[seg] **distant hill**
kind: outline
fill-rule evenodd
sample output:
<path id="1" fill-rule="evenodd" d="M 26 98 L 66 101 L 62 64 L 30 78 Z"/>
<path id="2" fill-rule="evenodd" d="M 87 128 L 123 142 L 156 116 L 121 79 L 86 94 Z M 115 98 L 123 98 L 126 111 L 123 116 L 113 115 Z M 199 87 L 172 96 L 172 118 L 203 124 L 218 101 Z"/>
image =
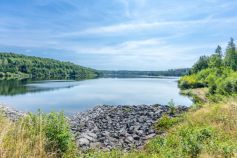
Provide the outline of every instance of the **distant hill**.
<path id="1" fill-rule="evenodd" d="M 117 71 L 109 70 L 97 70 L 89 68 L 74 64 L 70 62 L 64 62 L 52 59 L 30 56 L 23 55 L 12 53 L 0 53 L 0 79 L 22 79 L 26 78 L 41 79 L 85 79 L 99 77 L 145 77 L 168 76 L 182 76 L 187 74 L 189 70 L 188 68 L 178 69 L 172 69 L 165 71 L 135 71 L 121 70 Z"/>
<path id="2" fill-rule="evenodd" d="M 182 76 L 187 75 L 190 69 L 188 68 L 183 68 L 181 69 L 172 69 L 165 71 L 137 71 L 121 70 L 115 71 L 111 70 L 103 70 L 99 71 L 103 77 L 148 77 L 165 76 Z"/>
<path id="3" fill-rule="evenodd" d="M 98 72 L 96 70 L 78 65 L 68 62 L 64 62 L 52 59 L 36 57 L 32 56 L 21 55 L 13 53 L 0 53 L 0 78 L 15 79 L 29 78 L 44 79 L 69 79 L 67 78 L 76 79 L 80 79 L 93 78 L 97 76 L 98 76 Z"/>

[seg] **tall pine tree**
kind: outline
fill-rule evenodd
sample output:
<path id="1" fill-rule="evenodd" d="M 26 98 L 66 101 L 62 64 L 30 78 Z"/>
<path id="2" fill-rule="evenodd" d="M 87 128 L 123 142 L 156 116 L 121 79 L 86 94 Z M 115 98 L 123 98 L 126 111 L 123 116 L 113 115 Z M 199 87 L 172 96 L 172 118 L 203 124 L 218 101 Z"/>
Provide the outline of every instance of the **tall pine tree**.
<path id="1" fill-rule="evenodd" d="M 215 54 L 219 56 L 220 57 L 224 56 L 223 55 L 222 52 L 222 50 L 221 46 L 218 45 L 215 51 Z"/>
<path id="2" fill-rule="evenodd" d="M 235 45 L 234 40 L 235 39 L 231 38 L 228 44 L 225 55 L 225 60 L 224 58 L 225 62 L 225 65 L 228 66 L 234 70 L 237 70 L 237 56 L 236 49 Z"/>
<path id="3" fill-rule="evenodd" d="M 212 68 L 220 68 L 222 65 L 222 48 L 218 45 L 216 49 L 214 54 L 210 56 L 212 57 L 209 58 L 209 61 L 208 66 Z"/>

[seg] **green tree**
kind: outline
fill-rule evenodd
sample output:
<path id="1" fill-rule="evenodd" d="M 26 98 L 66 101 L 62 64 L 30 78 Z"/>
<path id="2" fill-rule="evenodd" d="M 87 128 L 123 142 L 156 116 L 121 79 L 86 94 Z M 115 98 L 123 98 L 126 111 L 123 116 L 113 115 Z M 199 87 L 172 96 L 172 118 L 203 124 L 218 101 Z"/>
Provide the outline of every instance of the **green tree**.
<path id="1" fill-rule="evenodd" d="M 222 50 L 221 46 L 218 45 L 215 51 L 215 54 L 219 56 L 220 57 L 224 56 L 223 55 L 222 52 Z"/>
<path id="2" fill-rule="evenodd" d="M 236 49 L 235 45 L 234 40 L 232 37 L 229 42 L 226 50 L 225 57 L 224 62 L 225 60 L 225 65 L 230 67 L 231 69 L 236 70 L 237 70 L 237 56 Z"/>
<path id="3" fill-rule="evenodd" d="M 220 68 L 222 65 L 222 50 L 220 46 L 218 45 L 216 49 L 214 54 L 210 56 L 212 57 L 209 58 L 208 66 L 211 68 Z"/>
<path id="4" fill-rule="evenodd" d="M 191 70 L 192 75 L 194 73 L 196 73 L 204 69 L 208 68 L 209 58 L 208 56 L 201 56 L 198 61 L 194 64 Z"/>

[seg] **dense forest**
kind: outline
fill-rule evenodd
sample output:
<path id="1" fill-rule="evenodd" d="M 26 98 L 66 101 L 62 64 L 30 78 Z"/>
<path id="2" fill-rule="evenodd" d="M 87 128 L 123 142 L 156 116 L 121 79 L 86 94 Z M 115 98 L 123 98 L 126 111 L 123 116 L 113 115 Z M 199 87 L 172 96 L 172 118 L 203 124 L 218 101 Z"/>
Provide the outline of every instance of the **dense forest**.
<path id="1" fill-rule="evenodd" d="M 165 71 L 131 71 L 127 70 L 111 71 L 108 70 L 100 71 L 103 77 L 148 77 L 165 76 L 182 76 L 186 75 L 189 71 L 189 69 L 187 68 L 184 68 L 180 69 L 172 69 Z"/>
<path id="2" fill-rule="evenodd" d="M 97 76 L 98 74 L 95 70 L 77 65 L 69 62 L 64 62 L 52 59 L 44 58 L 29 56 L 22 55 L 11 53 L 0 53 L 0 78 L 5 79 L 21 79 L 25 78 L 46 79 L 78 79 L 93 78 Z"/>
<path id="3" fill-rule="evenodd" d="M 210 56 L 201 56 L 198 61 L 194 64 L 192 68 L 190 69 L 189 74 L 181 78 L 179 82 L 179 87 L 182 89 L 197 88 L 204 87 L 208 87 L 209 89 L 209 94 L 212 95 L 231 95 L 237 93 L 237 53 L 235 44 L 233 38 L 231 38 L 224 53 L 223 52 L 221 47 L 219 46 L 218 45 L 214 53 Z"/>

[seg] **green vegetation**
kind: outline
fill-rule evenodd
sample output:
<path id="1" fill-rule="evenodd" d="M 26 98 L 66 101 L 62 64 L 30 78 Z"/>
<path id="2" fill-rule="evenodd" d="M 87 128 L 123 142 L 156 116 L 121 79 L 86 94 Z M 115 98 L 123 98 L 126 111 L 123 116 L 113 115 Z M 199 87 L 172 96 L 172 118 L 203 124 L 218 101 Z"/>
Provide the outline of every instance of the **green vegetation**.
<path id="1" fill-rule="evenodd" d="M 40 113 L 34 114 L 29 114 L 25 116 L 16 122 L 11 121 L 1 115 L 0 118 L 0 157 L 3 158 L 33 157 L 40 157 L 38 158 L 47 157 L 52 158 L 65 157 L 72 158 L 77 156 L 77 152 L 73 137 L 70 132 L 68 123 L 62 113 L 56 113 L 44 114 Z"/>
<path id="2" fill-rule="evenodd" d="M 51 59 L 46 58 L 34 57 L 22 55 L 11 53 L 0 53 L 0 79 L 21 79 L 25 78 L 44 79 L 69 79 L 67 78 L 76 79 L 95 78 L 98 74 L 95 70 L 77 65 L 74 64 L 69 62 L 63 62 Z"/>
<path id="3" fill-rule="evenodd" d="M 169 109 L 170 107 L 170 113 L 169 111 L 170 115 L 174 115 L 176 111 L 175 103 L 174 102 L 172 98 L 168 103 Z"/>
<path id="4" fill-rule="evenodd" d="M 159 119 L 155 125 L 155 128 L 158 129 L 156 130 L 160 132 L 164 132 L 166 131 L 179 122 L 184 118 L 180 117 L 170 117 L 167 115 L 162 116 L 160 119 Z"/>
<path id="5" fill-rule="evenodd" d="M 158 157 L 233 157 L 237 152 L 237 119 L 237 110 L 236 105 L 231 105 L 230 101 L 217 104 L 216 103 L 205 105 L 201 108 L 197 110 L 189 112 L 183 116 L 182 122 L 177 123 L 176 120 L 172 122 L 172 119 L 164 121 L 164 119 L 160 120 L 164 123 L 158 123 L 162 125 L 162 127 L 167 127 L 171 124 L 176 123 L 175 125 L 168 129 L 166 137 L 159 136 L 148 143 L 146 147 L 147 152 L 152 153 L 157 153 Z"/>
<path id="6" fill-rule="evenodd" d="M 209 89 L 209 94 L 212 98 L 214 94 L 215 96 L 221 95 L 233 95 L 237 93 L 237 71 L 236 73 L 237 67 L 237 52 L 235 48 L 234 40 L 231 38 L 230 42 L 229 42 L 223 57 L 222 53 L 221 48 L 222 47 L 218 46 L 214 54 L 209 57 L 205 56 L 200 57 L 200 58 L 194 65 L 190 71 L 189 74 L 181 78 L 179 82 L 179 87 L 182 89 L 197 88 L 208 87 Z"/>

